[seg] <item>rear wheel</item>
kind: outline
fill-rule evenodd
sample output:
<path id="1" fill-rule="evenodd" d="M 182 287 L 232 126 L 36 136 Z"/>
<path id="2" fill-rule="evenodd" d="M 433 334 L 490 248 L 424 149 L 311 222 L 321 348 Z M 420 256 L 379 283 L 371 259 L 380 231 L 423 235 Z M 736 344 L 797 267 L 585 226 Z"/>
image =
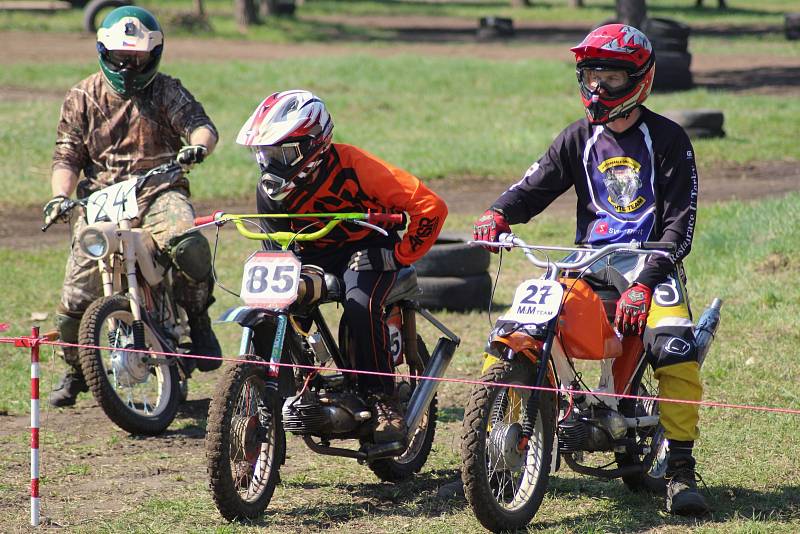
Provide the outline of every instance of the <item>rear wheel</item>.
<path id="1" fill-rule="evenodd" d="M 649 451 L 642 455 L 627 453 L 619 453 L 615 456 L 619 466 L 639 464 L 644 464 L 642 473 L 623 477 L 623 481 L 627 487 L 633 491 L 645 490 L 657 493 L 666 492 L 666 484 L 665 475 L 667 464 L 667 440 L 662 426 L 659 424 L 653 427 L 629 430 L 629 437 L 635 438 L 639 446 L 645 447 Z M 658 397 L 658 384 L 654 377 L 651 366 L 645 361 L 634 377 L 631 390 L 635 395 L 643 397 Z M 620 412 L 626 417 L 636 417 L 659 415 L 658 401 L 647 399 L 624 399 L 620 404 Z"/>
<path id="2" fill-rule="evenodd" d="M 210 405 L 206 441 L 207 468 L 209 477 L 209 484 L 213 499 L 221 515 L 229 520 L 257 517 L 265 511 L 272 497 L 279 478 L 279 468 L 285 456 L 286 443 L 281 421 L 280 403 L 276 392 L 267 386 L 264 367 L 259 365 L 241 364 L 229 368 L 220 380 Z"/>
<path id="3" fill-rule="evenodd" d="M 374 460 L 367 465 L 382 481 L 393 482 L 399 482 L 412 476 L 424 466 L 430 453 L 435 434 L 438 411 L 437 397 L 434 396 L 416 429 L 410 438 L 406 450 L 399 456 Z M 421 380 L 396 377 L 395 382 L 395 390 L 404 415 L 406 414 L 409 402 L 416 388 L 421 384 Z M 395 372 L 400 375 L 421 375 L 424 369 L 419 369 L 416 365 L 404 362 L 395 368 Z M 417 336 L 417 344 L 421 362 L 427 363 L 430 358 L 421 337 Z"/>
<path id="4" fill-rule="evenodd" d="M 175 418 L 180 400 L 179 373 L 175 362 L 162 355 L 131 351 L 134 347 L 134 322 L 128 298 L 123 295 L 114 295 L 96 300 L 86 311 L 80 325 L 79 338 L 82 345 L 79 352 L 82 369 L 88 385 L 98 403 L 109 418 L 123 429 L 133 434 L 157 435 L 164 431 Z M 165 352 L 151 329 L 143 323 L 145 348 L 157 352 Z M 96 348 L 101 346 L 109 346 L 112 350 Z"/>
<path id="5" fill-rule="evenodd" d="M 461 457 L 462 461 L 462 477 L 466 497 L 476 517 L 484 527 L 493 531 L 523 529 L 534 516 L 542 502 L 548 483 L 555 430 L 555 395 L 542 391 L 535 413 L 527 414 L 527 404 L 532 390 L 511 388 L 497 384 L 533 385 L 537 368 L 523 355 L 517 355 L 514 361 L 498 362 L 490 367 L 480 379 L 483 384 L 474 387 L 466 408 L 462 431 Z M 527 442 L 523 439 L 523 427 L 529 417 L 535 420 L 532 434 Z"/>

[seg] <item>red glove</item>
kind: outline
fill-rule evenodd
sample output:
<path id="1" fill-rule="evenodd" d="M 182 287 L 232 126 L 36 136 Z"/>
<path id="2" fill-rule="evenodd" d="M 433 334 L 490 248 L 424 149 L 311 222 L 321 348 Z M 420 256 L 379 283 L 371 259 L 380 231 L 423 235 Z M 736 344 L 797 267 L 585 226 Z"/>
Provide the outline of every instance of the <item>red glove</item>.
<path id="1" fill-rule="evenodd" d="M 623 292 L 617 303 L 614 325 L 617 331 L 625 335 L 641 335 L 644 330 L 649 312 L 652 295 L 652 290 L 648 287 L 640 283 L 636 283 Z"/>
<path id="2" fill-rule="evenodd" d="M 497 241 L 499 235 L 503 233 L 511 233 L 510 227 L 503 214 L 495 210 L 489 209 L 474 223 L 473 234 L 473 239 L 477 241 Z M 491 252 L 496 253 L 500 250 L 498 247 L 483 246 Z"/>

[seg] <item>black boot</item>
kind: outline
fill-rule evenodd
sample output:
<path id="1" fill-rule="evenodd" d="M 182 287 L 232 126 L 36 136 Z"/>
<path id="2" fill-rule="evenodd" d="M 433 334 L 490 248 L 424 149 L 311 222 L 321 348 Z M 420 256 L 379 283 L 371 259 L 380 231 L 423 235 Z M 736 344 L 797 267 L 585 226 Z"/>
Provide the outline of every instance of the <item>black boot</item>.
<path id="1" fill-rule="evenodd" d="M 196 359 L 197 368 L 202 372 L 212 371 L 219 368 L 222 363 L 222 352 L 218 340 L 211 327 L 211 321 L 206 311 L 196 316 L 189 318 L 190 335 L 192 342 L 192 353 L 199 355 L 213 357 L 219 359 Z"/>
<path id="2" fill-rule="evenodd" d="M 56 407 L 66 407 L 74 405 L 77 397 L 79 393 L 88 391 L 88 387 L 81 372 L 70 368 L 65 374 L 59 384 L 51 393 L 49 399 L 50 405 Z"/>
<path id="3" fill-rule="evenodd" d="M 691 455 L 679 455 L 670 453 L 668 459 L 668 465 L 665 477 L 667 481 L 667 488 L 666 507 L 668 512 L 679 515 L 699 517 L 708 513 L 710 509 L 701 493 L 698 491 L 696 482 L 695 461 Z"/>

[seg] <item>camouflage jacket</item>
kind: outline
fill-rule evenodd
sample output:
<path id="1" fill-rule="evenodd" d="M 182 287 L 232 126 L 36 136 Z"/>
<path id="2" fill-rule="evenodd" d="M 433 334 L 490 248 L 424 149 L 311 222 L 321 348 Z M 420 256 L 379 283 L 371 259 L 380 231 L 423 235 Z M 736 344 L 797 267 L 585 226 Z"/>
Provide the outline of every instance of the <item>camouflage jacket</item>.
<path id="1" fill-rule="evenodd" d="M 217 134 L 217 130 L 201 105 L 177 79 L 159 73 L 144 92 L 131 98 L 123 98 L 113 91 L 99 72 L 81 81 L 69 91 L 62 105 L 53 160 L 53 169 L 68 168 L 79 174 L 82 170 L 85 176 L 79 185 L 79 197 L 106 186 L 137 176 L 158 165 L 170 161 L 195 129 L 205 126 Z M 183 176 L 165 176 L 152 178 L 139 194 L 140 208 L 144 208 L 159 193 L 168 189 L 184 189 L 188 195 L 189 186 L 188 179 Z"/>

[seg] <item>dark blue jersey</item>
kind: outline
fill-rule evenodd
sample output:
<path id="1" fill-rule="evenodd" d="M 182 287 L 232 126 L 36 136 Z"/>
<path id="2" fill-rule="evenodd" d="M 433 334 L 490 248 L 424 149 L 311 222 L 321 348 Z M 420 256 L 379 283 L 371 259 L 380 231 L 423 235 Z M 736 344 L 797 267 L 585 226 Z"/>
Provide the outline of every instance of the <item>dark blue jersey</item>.
<path id="1" fill-rule="evenodd" d="M 678 124 L 643 107 L 639 120 L 624 133 L 616 133 L 602 125 L 591 125 L 587 119 L 576 121 L 561 132 L 544 155 L 529 168 L 521 180 L 509 188 L 491 207 L 503 211 L 509 224 L 524 223 L 540 213 L 556 198 L 573 186 L 578 198 L 576 244 L 598 246 L 613 243 L 639 241 L 672 241 L 677 248 L 671 258 L 651 257 L 636 280 L 652 287 L 663 280 L 690 251 L 695 224 L 698 187 L 693 148 L 687 135 Z"/>

